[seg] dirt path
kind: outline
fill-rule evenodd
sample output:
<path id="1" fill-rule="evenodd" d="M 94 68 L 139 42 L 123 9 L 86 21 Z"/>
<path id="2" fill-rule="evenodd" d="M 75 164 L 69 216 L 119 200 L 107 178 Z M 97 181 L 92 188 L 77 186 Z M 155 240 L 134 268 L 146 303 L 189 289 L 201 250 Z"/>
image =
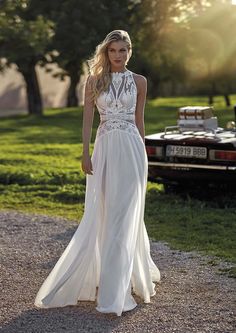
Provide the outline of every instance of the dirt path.
<path id="1" fill-rule="evenodd" d="M 96 311 L 94 302 L 81 302 L 76 306 L 70 306 L 62 308 L 46 309 L 35 308 L 33 304 L 38 289 L 63 251 L 77 227 L 76 222 L 39 215 L 22 214 L 17 212 L 0 212 L 1 290 L 0 298 L 1 316 L 0 333 L 59 333 L 63 332 L 70 333 L 90 332 L 103 333 L 114 332 L 157 333 L 192 333 L 196 332 L 227 333 L 234 332 L 235 323 L 235 300 L 236 280 L 218 273 L 219 269 L 230 265 L 222 262 L 214 266 L 209 265 L 210 257 L 203 257 L 193 252 L 189 253 L 171 250 L 166 244 L 159 242 L 151 244 L 152 256 L 161 271 L 162 277 L 161 283 L 157 285 L 157 295 L 152 298 L 152 303 L 144 304 L 136 297 L 138 305 L 133 311 L 124 313 L 121 317 L 110 314 L 102 314 Z"/>

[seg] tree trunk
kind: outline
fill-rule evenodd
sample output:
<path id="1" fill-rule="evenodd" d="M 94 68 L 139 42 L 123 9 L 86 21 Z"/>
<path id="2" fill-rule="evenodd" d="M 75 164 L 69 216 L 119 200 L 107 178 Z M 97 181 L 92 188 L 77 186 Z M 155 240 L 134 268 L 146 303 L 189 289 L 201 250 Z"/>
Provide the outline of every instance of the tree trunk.
<path id="1" fill-rule="evenodd" d="M 229 95 L 225 93 L 224 95 L 223 95 L 225 100 L 226 106 L 231 106 L 230 96 Z"/>
<path id="2" fill-rule="evenodd" d="M 209 105 L 213 105 L 214 103 L 214 97 L 211 92 L 208 97 L 208 103 Z"/>
<path id="3" fill-rule="evenodd" d="M 19 70 L 22 74 L 26 83 L 27 96 L 28 108 L 29 114 L 41 115 L 43 114 L 42 101 L 37 75 L 35 68 L 35 64 L 30 64 L 26 70 L 25 66 L 23 70 L 22 71 L 19 65 Z"/>
<path id="4" fill-rule="evenodd" d="M 69 74 L 70 78 L 70 84 L 67 95 L 67 107 L 77 107 L 79 102 L 78 99 L 76 91 L 77 86 L 79 82 L 80 76 L 78 72 L 76 71 L 73 73 L 71 73 Z"/>
<path id="5" fill-rule="evenodd" d="M 216 86 L 214 81 L 213 81 L 209 84 L 211 84 L 211 86 L 210 90 L 208 103 L 209 105 L 213 105 L 214 101 L 214 97 L 216 93 Z"/>
<path id="6" fill-rule="evenodd" d="M 173 96 L 178 96 L 178 89 L 179 87 L 177 82 L 175 82 L 177 81 L 172 79 L 171 82 L 171 93 L 170 91 L 172 97 Z"/>
<path id="7" fill-rule="evenodd" d="M 161 85 L 159 79 L 151 77 L 149 81 L 150 82 L 148 88 L 148 97 L 152 98 L 156 98 L 160 96 L 161 96 Z"/>

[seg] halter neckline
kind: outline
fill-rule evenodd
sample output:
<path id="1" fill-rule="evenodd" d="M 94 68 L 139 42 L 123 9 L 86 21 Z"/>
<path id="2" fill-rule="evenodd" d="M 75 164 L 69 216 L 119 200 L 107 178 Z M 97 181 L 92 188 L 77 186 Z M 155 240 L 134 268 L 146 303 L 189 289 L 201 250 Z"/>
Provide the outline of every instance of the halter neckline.
<path id="1" fill-rule="evenodd" d="M 112 76 L 113 75 L 116 76 L 128 74 L 126 73 L 131 72 L 127 69 L 123 72 L 110 72 Z"/>

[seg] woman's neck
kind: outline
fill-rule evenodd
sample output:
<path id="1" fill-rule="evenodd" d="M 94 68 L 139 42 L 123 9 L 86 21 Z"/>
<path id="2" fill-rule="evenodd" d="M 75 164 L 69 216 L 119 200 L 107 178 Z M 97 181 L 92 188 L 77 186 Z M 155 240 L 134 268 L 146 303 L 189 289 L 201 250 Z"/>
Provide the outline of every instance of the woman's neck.
<path id="1" fill-rule="evenodd" d="M 111 70 L 109 71 L 114 72 L 125 72 L 127 70 L 126 67 L 111 67 Z"/>

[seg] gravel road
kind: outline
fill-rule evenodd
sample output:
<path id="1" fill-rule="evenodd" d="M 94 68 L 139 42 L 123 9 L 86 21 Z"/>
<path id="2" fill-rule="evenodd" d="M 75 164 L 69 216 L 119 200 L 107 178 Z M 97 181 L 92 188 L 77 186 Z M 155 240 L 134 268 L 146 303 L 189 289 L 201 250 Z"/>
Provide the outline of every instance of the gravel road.
<path id="1" fill-rule="evenodd" d="M 0 333 L 60 333 L 64 332 L 71 333 L 89 332 L 116 333 L 127 332 L 144 333 L 192 333 L 197 332 L 226 333 L 235 332 L 235 302 L 236 280 L 220 274 L 219 269 L 230 267 L 230 263 L 222 262 L 214 259 L 215 264 L 211 266 L 212 257 L 200 255 L 194 252 L 182 252 L 170 249 L 167 244 L 160 242 L 151 243 L 152 256 L 161 271 L 162 279 L 156 288 L 157 292 L 150 304 L 145 304 L 137 297 L 138 306 L 132 311 L 124 313 L 121 317 L 111 314 L 103 314 L 96 311 L 94 302 L 79 302 L 77 306 L 70 306 L 62 308 L 44 309 L 37 309 L 33 304 L 37 291 L 65 248 L 77 227 L 76 222 L 42 215 L 25 214 L 12 211 L 1 211 L 0 215 L 1 285 L 0 304 L 1 308 Z"/>

